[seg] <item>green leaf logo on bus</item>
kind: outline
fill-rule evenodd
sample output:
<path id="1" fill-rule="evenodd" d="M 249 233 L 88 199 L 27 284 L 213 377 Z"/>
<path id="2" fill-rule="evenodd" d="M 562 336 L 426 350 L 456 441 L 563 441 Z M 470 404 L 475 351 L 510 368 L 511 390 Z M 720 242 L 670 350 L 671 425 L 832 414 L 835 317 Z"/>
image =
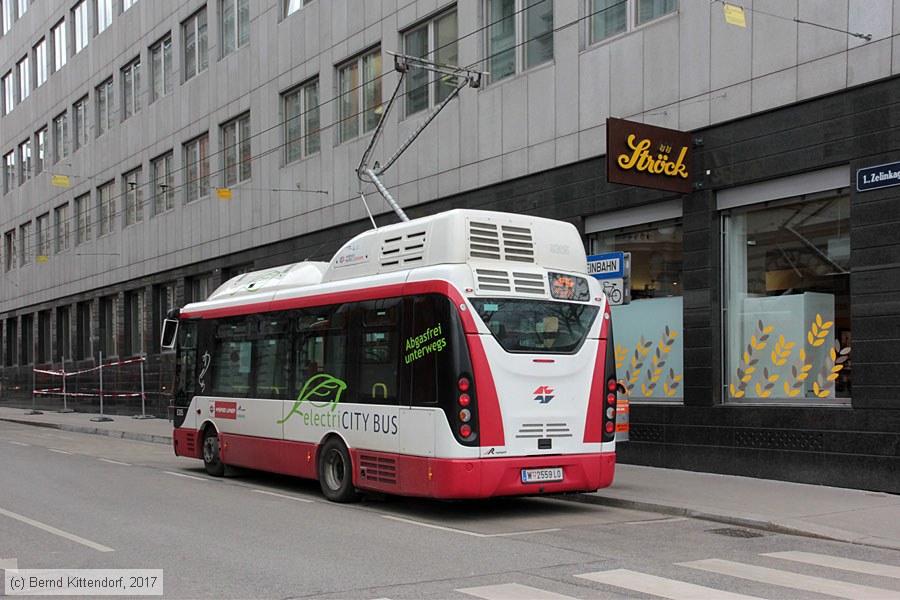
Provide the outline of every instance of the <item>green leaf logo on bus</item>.
<path id="1" fill-rule="evenodd" d="M 317 374 L 307 380 L 291 410 L 282 420 L 278 420 L 277 424 L 283 424 L 295 414 L 303 414 L 299 409 L 303 402 L 307 402 L 311 405 L 318 408 L 327 408 L 330 404 L 331 412 L 334 412 L 342 394 L 347 387 L 346 382 L 327 374 Z"/>

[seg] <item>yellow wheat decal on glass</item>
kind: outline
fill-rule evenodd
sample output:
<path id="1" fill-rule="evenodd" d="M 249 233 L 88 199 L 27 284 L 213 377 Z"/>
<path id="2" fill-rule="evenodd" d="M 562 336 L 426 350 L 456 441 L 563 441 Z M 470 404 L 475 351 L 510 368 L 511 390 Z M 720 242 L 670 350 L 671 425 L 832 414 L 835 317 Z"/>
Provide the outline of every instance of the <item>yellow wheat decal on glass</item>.
<path id="1" fill-rule="evenodd" d="M 666 364 L 666 359 L 673 346 L 677 333 L 672 331 L 666 325 L 663 336 L 660 339 L 652 359 L 652 366 L 647 369 L 645 382 L 641 384 L 642 393 L 647 397 L 651 397 L 654 393 L 661 374 Z M 664 392 L 667 393 L 666 388 L 666 383 L 664 383 Z"/>
<path id="2" fill-rule="evenodd" d="M 737 369 L 735 382 L 731 383 L 729 387 L 732 397 L 739 398 L 743 397 L 746 393 L 746 389 L 756 371 L 759 358 L 755 355 L 765 349 L 773 327 L 771 326 L 766 327 L 760 319 L 757 324 L 757 330 L 756 335 L 751 336 L 751 340 L 743 354 L 741 364 Z M 768 380 L 767 370 L 763 373 Z M 765 388 L 768 390 L 772 388 Z M 761 389 L 759 385 L 757 387 Z"/>

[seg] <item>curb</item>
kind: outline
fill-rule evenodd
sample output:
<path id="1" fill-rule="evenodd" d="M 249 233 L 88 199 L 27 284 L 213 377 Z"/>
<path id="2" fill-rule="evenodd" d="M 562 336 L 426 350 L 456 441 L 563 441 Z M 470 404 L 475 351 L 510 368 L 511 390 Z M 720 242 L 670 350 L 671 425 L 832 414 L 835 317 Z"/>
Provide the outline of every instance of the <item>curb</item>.
<path id="1" fill-rule="evenodd" d="M 576 502 L 609 506 L 646 512 L 691 518 L 782 534 L 814 538 L 892 550 L 900 550 L 900 544 L 892 540 L 868 537 L 862 538 L 857 534 L 830 528 L 828 533 L 766 520 L 712 512 L 657 503 L 630 500 L 601 496 L 596 492 L 591 494 L 555 496 L 559 499 Z"/>
<path id="2" fill-rule="evenodd" d="M 107 437 L 152 443 L 171 445 L 173 438 L 170 436 L 164 436 L 135 432 L 130 432 L 106 429 L 98 427 L 52 423 L 33 421 L 4 417 L 0 417 L 0 421 L 4 421 L 18 424 L 34 426 L 72 432 L 107 436 Z"/>

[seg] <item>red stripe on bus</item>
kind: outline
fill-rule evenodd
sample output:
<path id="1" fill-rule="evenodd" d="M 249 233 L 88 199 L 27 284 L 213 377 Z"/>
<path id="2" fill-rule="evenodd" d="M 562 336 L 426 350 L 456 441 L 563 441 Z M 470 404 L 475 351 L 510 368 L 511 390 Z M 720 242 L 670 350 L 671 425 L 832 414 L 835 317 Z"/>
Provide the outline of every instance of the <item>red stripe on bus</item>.
<path id="1" fill-rule="evenodd" d="M 583 442 L 588 443 L 602 443 L 604 401 L 606 393 L 605 380 L 605 369 L 607 345 L 607 339 L 599 339 L 596 360 L 594 367 L 586 418 Z"/>
<path id="2" fill-rule="evenodd" d="M 479 442 L 482 447 L 491 446 L 501 446 L 505 445 L 502 417 L 499 401 L 489 362 L 486 356 L 480 336 L 476 334 L 466 336 L 473 368 L 477 398 L 479 426 Z"/>
<path id="3" fill-rule="evenodd" d="M 317 479 L 317 444 L 225 433 L 220 433 L 221 451 L 222 462 L 229 465 L 262 470 L 286 475 Z"/>
<path id="4" fill-rule="evenodd" d="M 358 488 L 404 495 L 451 499 L 466 499 L 547 493 L 593 491 L 611 485 L 615 469 L 615 453 L 539 456 L 526 456 L 480 459 L 442 459 L 353 449 L 352 453 L 355 469 L 354 485 Z M 563 482 L 521 483 L 521 469 L 549 468 L 563 467 Z M 396 466 L 389 477 L 381 476 L 376 469 L 366 470 L 365 464 Z"/>

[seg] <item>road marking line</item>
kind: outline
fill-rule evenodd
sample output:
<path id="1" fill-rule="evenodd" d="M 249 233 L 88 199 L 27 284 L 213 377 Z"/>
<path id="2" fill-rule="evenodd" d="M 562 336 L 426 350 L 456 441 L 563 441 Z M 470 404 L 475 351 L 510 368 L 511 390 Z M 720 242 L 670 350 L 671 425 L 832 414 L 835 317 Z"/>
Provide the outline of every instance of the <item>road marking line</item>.
<path id="1" fill-rule="evenodd" d="M 9 441 L 10 445 L 11 444 L 22 446 L 30 446 L 28 447 L 32 446 L 29 444 L 16 441 Z"/>
<path id="2" fill-rule="evenodd" d="M 133 466 L 129 463 L 117 461 L 111 459 L 99 458 L 98 460 L 108 463 L 125 466 Z"/>
<path id="3" fill-rule="evenodd" d="M 384 518 L 418 526 L 482 538 L 504 537 L 522 535 L 560 531 L 560 528 L 537 530 L 522 531 L 494 534 L 485 534 L 459 529 L 437 525 L 425 522 L 407 519 L 390 515 L 380 515 Z"/>
<path id="4" fill-rule="evenodd" d="M 49 451 L 57 453 L 71 455 L 72 453 L 67 451 L 50 448 L 48 448 Z"/>
<path id="5" fill-rule="evenodd" d="M 515 583 L 509 583 L 460 589 L 454 590 L 470 595 L 479 597 L 488 600 L 521 600 L 525 599 L 542 600 L 575 600 L 573 597 Z"/>
<path id="6" fill-rule="evenodd" d="M 865 561 L 843 558 L 813 553 L 796 551 L 764 553 L 760 555 L 804 563 L 873 575 L 900 579 L 900 567 Z"/>
<path id="7" fill-rule="evenodd" d="M 709 559 L 676 564 L 687 567 L 784 587 L 814 592 L 849 599 L 868 600 L 872 598 L 893 597 L 897 592 L 883 589 L 822 578 L 719 559 Z"/>
<path id="8" fill-rule="evenodd" d="M 669 518 L 665 518 L 645 520 L 624 522 L 623 524 L 628 525 L 636 525 L 651 524 L 666 523 L 690 520 L 688 517 L 671 517 Z"/>
<path id="9" fill-rule="evenodd" d="M 70 533 L 10 511 L 0 508 L 0 514 L 4 515 L 27 524 L 64 538 L 78 543 L 102 552 L 113 552 L 114 549 Z"/>
<path id="10" fill-rule="evenodd" d="M 251 491 L 256 493 L 273 496 L 286 499 L 294 500 L 300 502 L 311 503 L 315 503 L 315 501 L 309 499 L 293 496 L 278 493 L 265 490 L 253 489 Z"/>
<path id="11" fill-rule="evenodd" d="M 201 481 L 208 482 L 213 480 L 201 477 L 194 476 L 186 474 L 169 471 L 163 471 L 164 473 L 185 478 Z"/>
<path id="12" fill-rule="evenodd" d="M 656 576 L 625 569 L 614 570 L 576 575 L 577 577 L 650 595 L 658 596 L 672 600 L 749 600 L 757 597 L 729 592 L 676 580 Z"/>

